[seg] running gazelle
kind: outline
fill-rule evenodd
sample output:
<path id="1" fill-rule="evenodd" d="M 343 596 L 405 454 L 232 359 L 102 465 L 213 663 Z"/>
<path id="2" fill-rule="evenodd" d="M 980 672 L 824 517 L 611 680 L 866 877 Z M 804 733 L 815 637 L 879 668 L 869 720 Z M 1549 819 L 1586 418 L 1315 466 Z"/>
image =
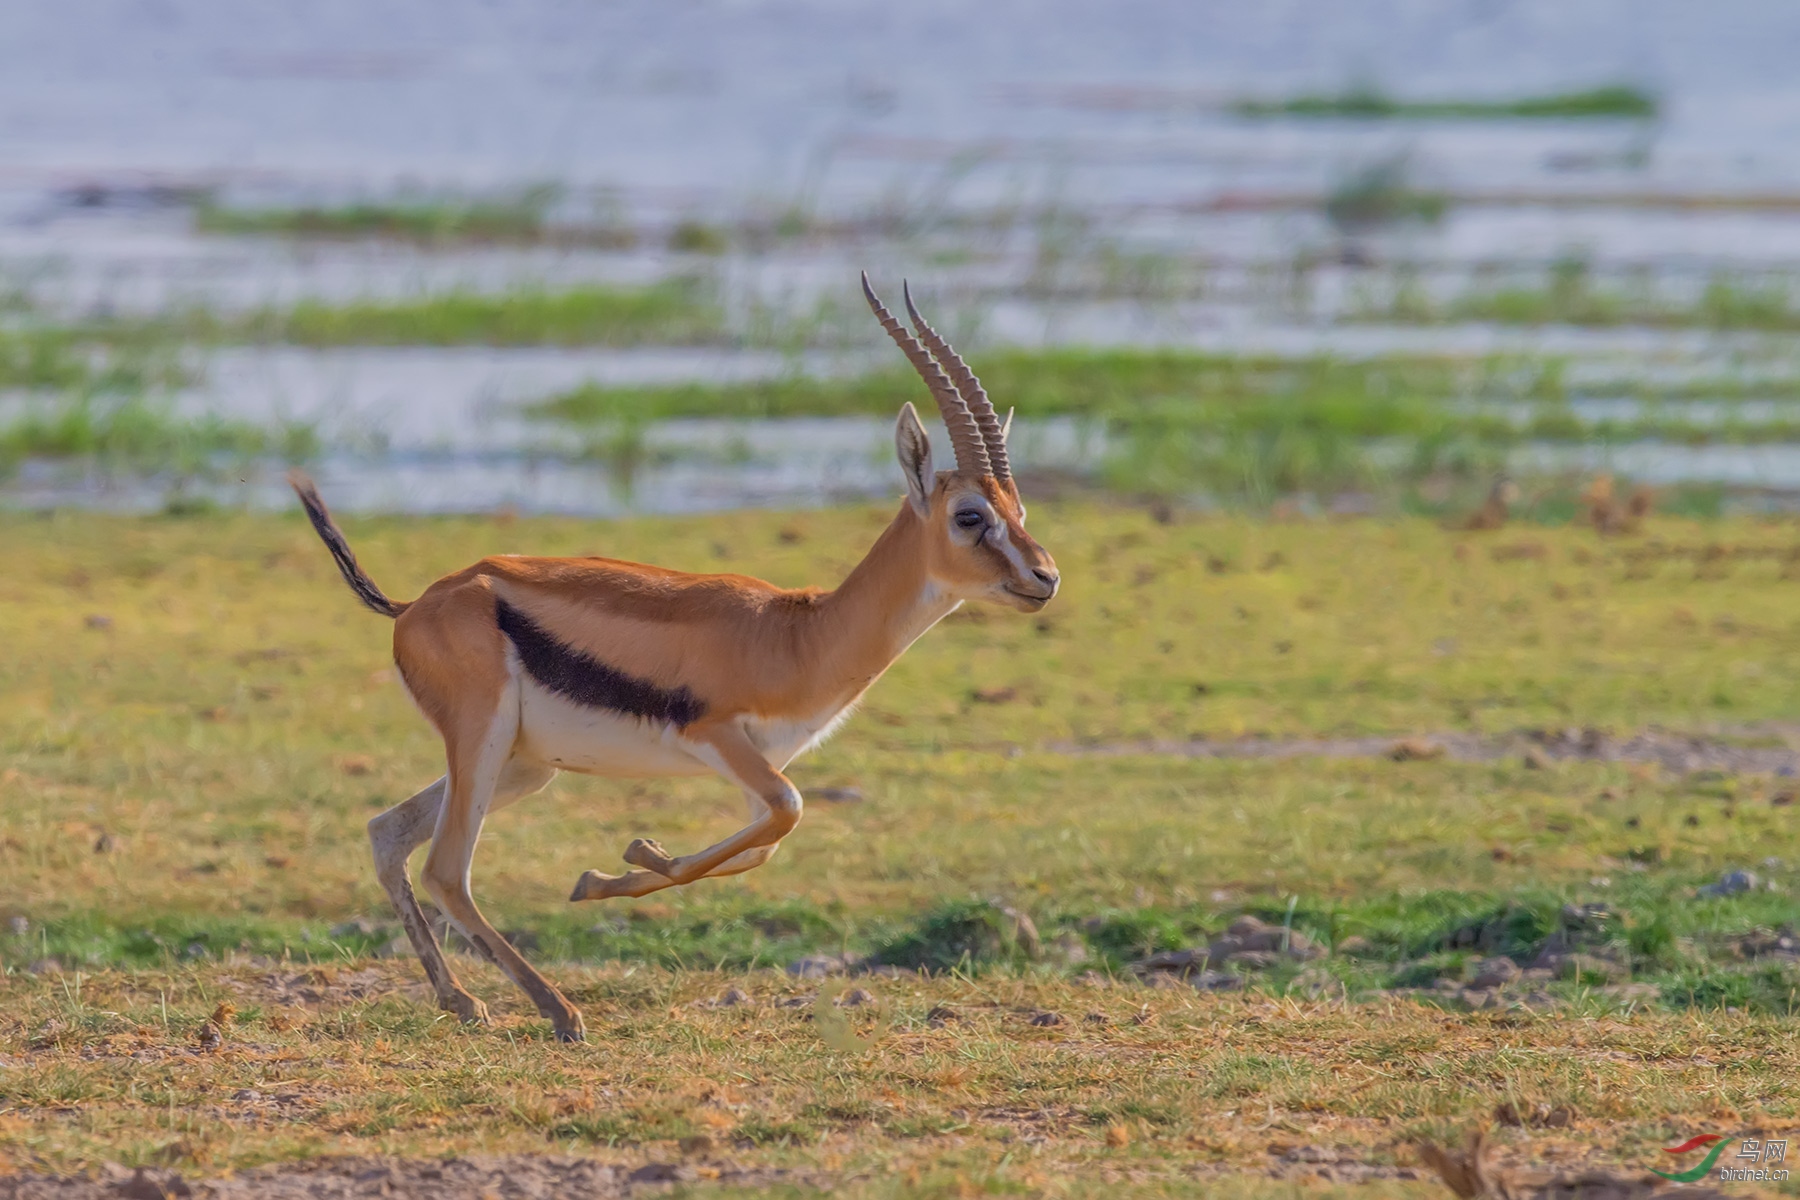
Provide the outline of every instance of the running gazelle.
<path id="1" fill-rule="evenodd" d="M 583 1039 L 580 1012 L 486 921 L 471 896 L 469 867 L 486 815 L 544 787 L 560 769 L 605 776 L 721 775 L 746 793 L 751 821 L 737 833 L 697 853 L 674 858 L 653 840 L 634 839 L 622 857 L 636 869 L 617 876 L 589 870 L 576 882 L 571 901 L 637 896 L 706 877 L 745 872 L 766 862 L 801 819 L 802 796 L 781 770 L 845 719 L 866 690 L 916 638 L 966 600 L 988 600 L 1033 613 L 1055 596 L 1060 578 L 1051 557 L 1030 535 L 1008 459 L 1007 434 L 977 377 L 905 297 L 916 338 L 881 304 L 864 274 L 863 291 L 878 320 L 921 376 L 942 414 L 955 456 L 955 470 L 935 472 L 928 438 L 910 402 L 898 414 L 895 440 L 908 495 L 891 523 L 836 591 L 784 589 L 740 575 L 701 575 L 603 558 L 490 557 L 435 582 L 411 603 L 393 602 L 362 570 L 310 481 L 296 472 L 290 481 L 351 589 L 372 610 L 395 619 L 394 656 L 404 686 L 445 741 L 447 774 L 368 824 L 377 870 L 443 1007 L 468 1022 L 486 1022 L 486 1007 L 462 987 L 448 966 L 411 888 L 407 859 L 429 840 L 422 876 L 427 892 L 470 943 L 526 992 L 563 1041 Z"/>

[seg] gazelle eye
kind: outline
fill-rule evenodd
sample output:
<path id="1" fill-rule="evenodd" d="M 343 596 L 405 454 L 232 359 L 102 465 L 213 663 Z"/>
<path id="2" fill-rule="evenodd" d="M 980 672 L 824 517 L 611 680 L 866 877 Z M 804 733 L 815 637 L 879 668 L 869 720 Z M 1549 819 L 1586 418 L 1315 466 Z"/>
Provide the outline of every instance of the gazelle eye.
<path id="1" fill-rule="evenodd" d="M 963 510 L 956 514 L 955 521 L 958 526 L 967 529 L 978 528 L 986 523 L 984 515 L 977 510 Z"/>

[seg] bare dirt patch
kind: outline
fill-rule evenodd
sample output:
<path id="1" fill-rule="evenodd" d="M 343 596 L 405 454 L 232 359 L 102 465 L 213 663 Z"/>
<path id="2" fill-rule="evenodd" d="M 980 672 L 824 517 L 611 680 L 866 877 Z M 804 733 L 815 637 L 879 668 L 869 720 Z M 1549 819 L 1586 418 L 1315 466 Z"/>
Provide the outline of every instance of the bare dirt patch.
<path id="1" fill-rule="evenodd" d="M 402 972 L 377 966 L 366 966 L 357 970 L 318 964 L 300 971 L 278 970 L 248 978 L 232 977 L 224 981 L 234 994 L 259 1004 L 302 1011 L 370 1001 L 397 994 L 409 995 L 421 991 L 413 977 Z"/>
<path id="2" fill-rule="evenodd" d="M 1651 728 L 1623 738 L 1593 727 L 1524 730 L 1498 735 L 1446 732 L 1423 735 L 1280 739 L 1259 737 L 1090 743 L 1057 742 L 1047 746 L 1052 752 L 1084 756 L 1164 755 L 1195 758 L 1387 758 L 1401 762 L 1441 757 L 1464 762 L 1493 762 L 1513 758 L 1534 766 L 1566 761 L 1655 764 L 1677 774 L 1711 770 L 1740 774 L 1800 774 L 1800 726 L 1767 722 L 1714 735 L 1687 734 Z"/>
<path id="3" fill-rule="evenodd" d="M 750 1170 L 708 1162 L 650 1163 L 634 1167 L 574 1157 L 517 1155 L 436 1160 L 362 1157 L 327 1158 L 249 1169 L 224 1178 L 189 1181 L 173 1170 L 104 1165 L 94 1177 L 0 1176 L 0 1200 L 169 1200 L 192 1197 L 202 1200 L 336 1200 L 340 1198 L 378 1196 L 394 1200 L 547 1200 L 566 1197 L 603 1198 L 666 1193 L 667 1185 L 711 1181 L 741 1186 L 781 1183 L 818 1186 L 820 1182 L 783 1170 Z"/>

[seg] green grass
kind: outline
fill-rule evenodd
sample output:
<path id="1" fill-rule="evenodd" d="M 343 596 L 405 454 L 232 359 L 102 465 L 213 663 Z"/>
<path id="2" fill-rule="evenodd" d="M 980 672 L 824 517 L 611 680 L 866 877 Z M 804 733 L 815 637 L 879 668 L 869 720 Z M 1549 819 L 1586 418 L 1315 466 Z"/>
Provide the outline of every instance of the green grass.
<path id="1" fill-rule="evenodd" d="M 182 416 L 159 393 L 188 379 L 172 348 L 153 339 L 96 337 L 92 331 L 29 326 L 0 331 L 0 387 L 30 393 L 26 400 L 0 421 L 0 473 L 11 472 L 25 459 L 87 459 L 101 466 L 193 473 L 222 458 L 241 459 L 275 454 L 294 461 L 308 456 L 318 448 L 311 428 L 295 425 L 267 428 L 216 415 Z"/>
<path id="2" fill-rule="evenodd" d="M 430 246 L 465 244 L 574 244 L 626 249 L 636 241 L 630 230 L 613 225 L 587 226 L 552 224 L 545 214 L 554 194 L 543 188 L 512 198 L 488 201 L 443 199 L 408 202 L 366 202 L 332 206 L 240 208 L 207 203 L 195 209 L 195 229 L 202 233 L 232 236 L 270 236 L 322 240 L 379 239 L 415 242 Z"/>
<path id="3" fill-rule="evenodd" d="M 1448 207 L 1448 197 L 1442 193 L 1421 188 L 1412 182 L 1410 165 L 1406 156 L 1396 156 L 1376 162 L 1351 173 L 1332 188 L 1325 201 L 1325 214 L 1341 230 L 1352 231 L 1411 221 L 1429 224 L 1440 223 Z"/>
<path id="4" fill-rule="evenodd" d="M 0 469 L 11 470 L 26 459 L 84 459 L 106 468 L 202 473 L 223 458 L 241 461 L 270 456 L 297 463 L 313 456 L 320 449 L 316 433 L 310 425 L 291 423 L 269 427 L 212 414 L 193 416 L 176 415 L 168 406 L 140 397 L 111 398 L 78 395 L 36 405 L 0 426 Z"/>
<path id="5" fill-rule="evenodd" d="M 27 325 L 0 329 L 0 388 L 42 392 L 126 393 L 179 383 L 185 376 L 174 359 L 173 346 L 131 339 L 119 340 L 96 335 L 96 331 Z"/>
<path id="6" fill-rule="evenodd" d="M 581 869 L 611 866 L 635 835 L 690 849 L 737 827 L 742 801 L 721 781 L 561 779 L 490 821 L 474 866 L 475 891 L 500 928 L 521 931 L 587 1014 L 594 1041 L 568 1050 L 489 967 L 459 959 L 458 970 L 496 1010 L 498 1029 L 465 1031 L 437 1018 L 413 963 L 363 960 L 392 936 L 361 826 L 441 771 L 439 745 L 391 678 L 388 623 L 358 610 L 297 515 L 136 519 L 57 514 L 0 521 L 0 554 L 26 567 L 1 579 L 0 915 L 30 922 L 0 942 L 0 1158 L 67 1171 L 105 1159 L 172 1162 L 191 1174 L 321 1153 L 570 1152 L 669 1159 L 679 1137 L 713 1136 L 737 1162 L 818 1171 L 855 1194 L 957 1193 L 957 1178 L 1032 1194 L 1092 1194 L 1124 1173 L 1148 1196 L 1215 1187 L 1189 1170 L 1260 1174 L 1278 1162 L 1270 1144 L 1342 1146 L 1361 1162 L 1407 1164 L 1413 1142 L 1484 1120 L 1500 1100 L 1572 1107 L 1575 1126 L 1531 1134 L 1566 1160 L 1638 1164 L 1687 1127 L 1781 1128 L 1792 1122 L 1794 974 L 1733 957 L 1736 936 L 1793 920 L 1791 891 L 1696 900 L 1694 886 L 1745 865 L 1792 889 L 1800 848 L 1776 781 L 1603 763 L 1193 759 L 1124 750 L 1145 739 L 1595 726 L 1754 732 L 1800 706 L 1791 523 L 1653 519 L 1642 541 L 1604 541 L 1573 527 L 1462 536 L 1425 522 L 1269 523 L 1233 517 L 1160 523 L 1138 509 L 1036 500 L 1031 525 L 1063 568 L 1066 592 L 1038 618 L 971 608 L 936 628 L 880 681 L 847 729 L 792 770 L 802 790 L 855 785 L 862 803 L 811 802 L 802 825 L 764 869 L 635 901 L 571 907 L 564 897 Z M 892 515 L 887 508 L 620 521 L 396 519 L 346 521 L 361 562 L 397 597 L 487 552 L 600 553 L 797 584 L 835 582 Z M 1383 991 L 1467 969 L 1460 929 L 1498 928 L 1521 955 L 1540 943 L 1567 902 L 1612 905 L 1620 953 L 1663 994 L 1648 1010 L 1567 982 L 1552 1013 L 1464 1013 Z M 1154 950 L 1196 944 L 1245 912 L 1366 952 L 1329 957 L 1308 977 L 1277 969 L 1242 997 L 1089 983 Z M 807 1012 L 772 1005 L 814 987 L 766 970 L 804 952 L 848 950 L 956 973 L 865 981 L 887 1008 L 871 1050 L 834 1049 Z M 200 1023 L 224 999 L 239 1011 L 220 1053 L 190 1054 Z M 1010 940 L 996 902 L 1033 917 L 1043 949 Z M 265 1111 L 230 1100 L 242 1088 L 295 1097 Z M 732 985 L 756 1006 L 696 1007 Z M 77 970 L 35 976 L 18 968 L 48 955 Z M 1311 999 L 1320 981 L 1341 983 L 1347 1001 Z"/>
<path id="7" fill-rule="evenodd" d="M 1464 120 L 1531 119 L 1648 119 L 1656 117 L 1661 107 L 1657 96 L 1637 86 L 1617 84 L 1559 93 L 1494 100 L 1454 99 L 1400 100 L 1373 86 L 1358 86 L 1340 93 L 1307 94 L 1280 100 L 1246 99 L 1231 104 L 1231 111 L 1240 116 L 1254 118 L 1286 117 L 1379 120 L 1404 119 L 1460 119 Z"/>
<path id="8" fill-rule="evenodd" d="M 1089 972 L 1130 981 L 1130 966 L 1150 954 L 1205 944 L 1244 911 L 1292 928 L 1328 948 L 1356 936 L 1372 946 L 1307 969 L 1278 968 L 1250 980 L 1253 988 L 1275 995 L 1300 994 L 1322 977 L 1334 980 L 1355 1000 L 1380 1000 L 1390 988 L 1428 986 L 1440 976 L 1461 980 L 1474 960 L 1500 952 L 1528 962 L 1550 938 L 1565 903 L 1604 900 L 1620 922 L 1610 944 L 1638 981 L 1658 984 L 1665 1009 L 1715 1009 L 1727 1003 L 1752 1011 L 1793 1015 L 1800 977 L 1776 961 L 1748 964 L 1734 950 L 1743 932 L 1791 924 L 1793 901 L 1784 893 L 1758 892 L 1721 901 L 1696 902 L 1697 873 L 1671 871 L 1649 880 L 1623 876 L 1602 889 L 1576 880 L 1504 891 L 1414 889 L 1356 894 L 1341 884 L 1328 892 L 1240 893 L 1229 899 L 1124 906 L 1078 896 L 1019 896 L 1047 949 L 1021 943 L 1005 907 L 976 896 L 932 903 L 917 911 L 874 908 L 802 898 L 720 895 L 672 908 L 662 904 L 631 906 L 626 917 L 596 922 L 590 912 L 534 913 L 515 919 L 506 932 L 546 963 L 634 962 L 671 970 L 777 970 L 806 955 L 847 953 L 881 964 L 990 981 L 1017 978 L 1052 980 Z M 18 969 L 52 959 L 64 969 L 175 968 L 197 962 L 232 962 L 255 956 L 277 961 L 336 962 L 367 956 L 411 954 L 393 918 L 343 922 L 264 914 L 159 914 L 131 926 L 82 913 L 43 919 L 22 935 L 0 935 L 0 963 Z M 1455 946 L 1456 932 L 1496 921 L 1525 922 L 1522 934 L 1481 952 Z M 1609 1002 L 1576 981 L 1542 985 L 1565 1002 Z M 1523 829 L 1508 847 L 1549 849 L 1540 831 Z M 1466 857 L 1476 877 L 1491 847 L 1471 844 Z M 1568 824 L 1569 809 L 1543 806 L 1546 824 Z M 1167 873 L 1152 871 L 1150 881 L 1167 887 Z M 1740 829 L 1774 824 L 1750 819 Z M 1016 880 L 996 885 L 1018 893 Z"/>
<path id="9" fill-rule="evenodd" d="M 336 239 L 382 237 L 435 243 L 448 241 L 535 242 L 543 238 L 544 227 L 541 211 L 535 206 L 504 204 L 369 204 L 328 207 L 240 209 L 206 205 L 195 212 L 195 228 L 204 233 L 239 235 L 253 234 Z"/>
<path id="10" fill-rule="evenodd" d="M 643 286 L 592 285 L 557 290 L 528 286 L 504 292 L 449 291 L 411 299 L 328 302 L 307 300 L 283 309 L 263 309 L 235 316 L 195 308 L 140 320 L 122 319 L 89 323 L 74 334 L 105 346 L 140 347 L 273 342 L 315 347 L 417 345 L 568 346 L 708 343 L 725 338 L 724 317 L 704 286 L 696 281 L 679 279 Z"/>
<path id="11" fill-rule="evenodd" d="M 1643 401 L 1636 415 L 1598 420 L 1577 416 L 1556 359 L 1387 356 L 1369 360 L 1256 358 L 1163 351 L 1066 349 L 980 353 L 976 364 L 993 395 L 1032 417 L 1074 416 L 1107 433 L 1112 448 L 1094 482 L 1129 493 L 1265 504 L 1296 492 L 1374 491 L 1397 506 L 1458 507 L 1487 486 L 1509 451 L 1526 443 L 1615 445 L 1645 440 L 1683 444 L 1777 444 L 1800 440 L 1800 415 L 1726 413 L 1718 420 L 1683 409 L 1682 398 L 1784 400 L 1794 395 L 1791 380 L 1753 386 L 1727 377 L 1668 388 L 1622 383 L 1604 390 Z M 304 457 L 314 449 L 305 429 L 261 429 L 222 418 L 178 422 L 143 394 L 178 378 L 172 348 L 185 341 L 269 340 L 308 345 L 554 345 L 703 342 L 727 337 L 722 317 L 699 283 L 628 289 L 448 295 L 412 301 L 304 305 L 230 320 L 202 312 L 65 331 L 36 330 L 0 340 L 0 378 L 65 393 L 0 427 L 0 459 L 81 455 L 176 469 L 207 455 Z M 922 402 L 922 387 L 901 368 L 850 378 L 785 377 L 733 383 L 579 388 L 532 405 L 528 415 L 572 428 L 589 453 L 627 469 L 644 458 L 644 430 L 656 421 L 681 417 L 890 416 L 903 401 Z M 1710 293 L 1713 311 L 1753 311 L 1721 282 Z M 1419 500 L 1421 483 L 1457 480 L 1450 499 Z M 1397 298 L 1410 319 L 1448 319 Z M 1557 287 L 1592 294 L 1584 276 Z"/>
<path id="12" fill-rule="evenodd" d="M 1412 400 L 1488 392 L 1527 398 L 1560 397 L 1559 364 L 1506 359 L 1386 358 L 1362 361 L 1319 357 L 1294 359 L 1215 355 L 1173 350 L 1090 350 L 1077 348 L 1042 351 L 999 349 L 974 355 L 972 363 L 995 402 L 1035 416 L 1089 416 L 1128 421 L 1145 412 L 1207 405 L 1254 410 L 1281 399 L 1329 408 L 1376 410 L 1343 417 L 1370 434 L 1394 429 L 1393 407 Z M 901 402 L 930 400 L 916 375 L 903 368 L 861 376 L 824 379 L 796 376 L 725 384 L 619 387 L 586 386 L 534 405 L 533 416 L 577 424 L 699 416 L 738 418 L 863 415 L 891 416 Z"/>
<path id="13" fill-rule="evenodd" d="M 38 390 L 72 388 L 89 384 L 93 373 L 73 339 L 62 333 L 27 329 L 0 332 L 0 387 Z"/>
<path id="14" fill-rule="evenodd" d="M 1703 815 L 1730 802 L 1599 766 L 1566 776 L 1497 765 L 1248 762 L 1068 755 L 1054 747 L 1263 732 L 1279 736 L 1569 725 L 1698 727 L 1781 718 L 1800 704 L 1800 683 L 1778 664 L 1799 647 L 1786 564 L 1794 536 L 1781 526 L 1654 524 L 1663 546 L 1765 548 L 1698 572 L 1691 557 L 1643 557 L 1579 529 L 1530 529 L 1503 539 L 1533 543 L 1540 557 L 1510 557 L 1424 522 L 1276 525 L 1232 518 L 1161 526 L 1137 512 L 1040 503 L 1032 518 L 1070 583 L 1040 620 L 973 609 L 941 627 L 877 687 L 855 729 L 799 768 L 806 784 L 857 783 L 868 803 L 815 808 L 818 829 L 748 881 L 694 891 L 695 896 L 762 886 L 863 912 L 923 912 L 952 884 L 983 895 L 1029 884 L 1079 916 L 1131 902 L 1140 885 L 1174 904 L 1184 875 L 1267 892 L 1380 893 L 1447 886 L 1498 894 L 1544 877 L 1547 854 L 1565 883 L 1611 872 L 1598 858 L 1653 843 L 1682 887 L 1715 875 L 1748 839 L 1760 855 L 1784 852 L 1742 799 L 1736 824 Z M 329 562 L 297 519 L 213 517 L 188 521 L 56 517 L 10 521 L 9 553 L 35 568 L 4 587 L 15 654 L 4 673 L 9 759 L 33 804 L 9 812 L 11 895 L 43 916 L 86 911 L 76 899 L 104 881 L 118 914 L 183 896 L 189 912 L 306 916 L 382 909 L 361 861 L 359 813 L 400 798 L 435 772 L 436 742 L 386 674 L 388 627 L 341 598 Z M 782 518 L 751 514 L 617 523 L 437 521 L 352 522 L 353 541 L 378 580 L 401 597 L 484 552 L 600 552 L 700 569 L 749 570 L 785 583 L 830 582 L 847 570 L 889 514 L 858 510 Z M 605 797 L 609 815 L 535 801 L 495 824 L 501 860 L 515 834 L 558 866 L 523 887 L 556 913 L 574 875 L 648 824 L 693 836 L 736 819 L 737 798 L 708 781 L 595 784 L 571 775 L 555 786 L 567 797 Z M 90 853 L 96 825 L 123 837 L 134 861 L 168 869 L 115 878 L 124 859 Z M 1530 867 L 1494 863 L 1490 839 L 1548 837 Z M 972 840 L 958 830 L 957 804 L 973 796 L 994 836 Z M 1531 833 L 1572 806 L 1596 837 Z M 1401 830 L 1434 814 L 1451 824 L 1403 851 Z M 1589 808 L 1600 787 L 1629 788 L 1647 804 Z M 315 845 L 279 870 L 262 859 Z M 59 833 L 63 813 L 79 813 L 80 835 Z M 1086 796 L 1131 797 L 1130 803 L 1089 807 Z M 1011 688 L 1003 703 L 984 703 L 976 692 Z M 110 630 L 85 629 L 90 613 L 108 615 Z M 1387 809 L 1373 824 L 1363 801 Z"/>
<path id="15" fill-rule="evenodd" d="M 1509 423 L 1479 414 L 1456 416 L 1442 403 L 1449 395 L 1492 390 L 1508 395 L 1546 396 L 1557 389 L 1554 370 L 1499 362 L 1286 360 L 1235 358 L 1166 351 L 1001 351 L 980 355 L 975 363 L 990 394 L 1035 418 L 1072 416 L 1090 419 L 1117 438 L 1116 454 L 1103 470 L 1102 481 L 1129 491 L 1181 495 L 1198 489 L 1262 500 L 1302 488 L 1330 489 L 1371 483 L 1387 473 L 1366 451 L 1371 440 L 1403 438 L 1440 445 L 1518 440 Z M 580 429 L 632 428 L 669 417 L 708 416 L 747 419 L 796 416 L 891 415 L 902 402 L 928 399 L 916 376 L 903 369 L 852 378 L 820 379 L 797 376 L 737 383 L 638 387 L 586 386 L 535 405 L 530 414 Z M 1425 470 L 1447 455 L 1433 450 Z"/>
<path id="16" fill-rule="evenodd" d="M 410 301 L 369 301 L 345 303 L 302 302 L 288 309 L 254 314 L 239 324 L 237 337 L 319 347 L 349 345 L 631 345 L 649 343 L 678 344 L 713 341 L 723 337 L 722 316 L 696 283 L 676 281 L 637 288 L 592 286 L 560 290 L 523 289 L 501 294 L 450 292 Z"/>
<path id="17" fill-rule="evenodd" d="M 1635 414 L 1601 418 L 1578 416 L 1555 359 L 1393 357 L 1368 360 L 1248 358 L 1171 351 L 1003 350 L 978 355 L 976 364 L 993 395 L 1033 417 L 1077 417 L 1108 437 L 1110 447 L 1092 482 L 1129 494 L 1265 505 L 1296 493 L 1371 492 L 1393 507 L 1456 512 L 1484 490 L 1511 450 L 1529 443 L 1584 445 L 1641 442 L 1760 445 L 1800 441 L 1800 410 L 1748 413 L 1737 400 L 1783 401 L 1793 397 L 1792 381 L 1704 380 L 1667 388 L 1621 382 L 1598 390 L 1639 400 Z M 0 426 L 0 464 L 35 457 L 89 457 L 108 464 L 183 471 L 217 457 L 304 459 L 318 450 L 313 432 L 300 426 L 263 427 L 223 417 L 176 418 L 146 390 L 171 376 L 168 352 L 147 327 L 116 327 L 75 334 L 20 335 L 13 377 L 63 394 L 39 401 Z M 525 344 L 715 336 L 714 313 L 685 289 L 647 294 L 553 294 L 501 297 L 451 296 L 411 303 L 302 307 L 226 325 L 190 314 L 187 330 L 217 340 L 253 336 L 311 344 Z M 532 405 L 528 415 L 572 430 L 590 454 L 627 473 L 646 458 L 644 431 L 657 421 L 683 417 L 891 416 L 900 403 L 925 401 L 918 379 L 903 369 L 845 378 L 784 377 L 733 383 L 579 388 Z M 1572 491 L 1561 482 L 1539 496 L 1540 516 L 1571 511 Z M 1699 396 L 1726 405 L 1723 413 L 1699 414 L 1681 402 Z"/>
<path id="18" fill-rule="evenodd" d="M 1568 259 L 1554 265 L 1543 282 L 1474 288 L 1446 301 L 1434 301 L 1403 282 L 1385 301 L 1369 304 L 1356 314 L 1359 318 L 1429 324 L 1456 321 L 1486 321 L 1515 325 L 1561 324 L 1592 327 L 1698 328 L 1726 331 L 1789 332 L 1800 328 L 1800 307 L 1796 307 L 1790 281 L 1782 277 L 1748 277 L 1726 272 L 1717 273 L 1693 299 L 1674 299 L 1648 284 L 1607 284 L 1595 280 L 1585 260 Z"/>
<path id="19" fill-rule="evenodd" d="M 1578 416 L 1557 360 L 1492 358 L 1266 359 L 1160 351 L 998 350 L 977 355 L 974 364 L 992 397 L 1033 417 L 1087 418 L 1113 439 L 1098 481 L 1126 493 L 1182 496 L 1200 492 L 1221 500 L 1262 504 L 1296 493 L 1369 489 L 1419 501 L 1414 490 L 1422 481 L 1449 476 L 1484 490 L 1510 450 L 1528 443 L 1587 445 L 1653 441 L 1683 444 L 1772 444 L 1800 440 L 1800 413 L 1750 417 L 1729 410 L 1718 420 L 1683 409 L 1684 398 L 1791 400 L 1791 380 L 1753 386 L 1726 378 L 1665 387 L 1620 382 L 1602 391 L 1640 400 L 1640 412 L 1619 419 Z M 903 369 L 862 376 L 820 379 L 797 375 L 736 383 L 613 387 L 588 384 L 531 407 L 529 415 L 596 436 L 641 429 L 654 421 L 678 417 L 753 419 L 806 416 L 891 415 L 901 403 L 928 398 L 916 377 Z"/>
<path id="20" fill-rule="evenodd" d="M 693 219 L 679 221 L 671 231 L 668 241 L 669 249 L 679 252 L 712 255 L 724 254 L 730 247 L 730 236 L 723 228 Z"/>

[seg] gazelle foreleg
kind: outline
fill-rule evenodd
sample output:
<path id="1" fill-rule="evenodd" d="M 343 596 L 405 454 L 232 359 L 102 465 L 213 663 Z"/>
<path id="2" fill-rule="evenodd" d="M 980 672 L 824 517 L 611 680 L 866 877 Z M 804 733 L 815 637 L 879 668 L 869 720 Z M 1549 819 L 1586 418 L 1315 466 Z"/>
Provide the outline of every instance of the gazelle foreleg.
<path id="1" fill-rule="evenodd" d="M 517 685 L 510 681 L 494 707 L 482 714 L 486 727 L 478 732 L 468 727 L 444 731 L 449 764 L 446 788 L 421 877 L 430 895 L 474 948 L 511 978 L 531 998 L 539 1013 L 552 1021 L 558 1041 L 581 1041 L 585 1034 L 580 1012 L 485 919 L 472 898 L 470 879 L 471 861 L 486 814 L 493 808 L 520 727 Z"/>
<path id="2" fill-rule="evenodd" d="M 760 866 L 772 856 L 781 841 L 798 825 L 802 811 L 802 795 L 783 774 L 768 764 L 738 726 L 722 725 L 693 737 L 714 751 L 709 758 L 714 768 L 745 791 L 751 807 L 751 821 L 737 833 L 696 854 L 673 859 L 652 839 L 635 839 L 623 854 L 626 862 L 645 869 L 614 877 L 591 869 L 580 877 L 571 895 L 571 901 L 640 896 L 670 886 L 688 883 L 705 876 L 736 874 Z"/>
<path id="3" fill-rule="evenodd" d="M 618 876 L 607 875 L 590 869 L 581 876 L 570 898 L 571 902 L 612 898 L 638 898 L 676 885 L 675 881 L 667 876 L 651 870 L 634 870 Z M 747 872 L 766 863 L 779 848 L 779 842 L 743 851 L 708 873 L 706 878 L 715 878 Z M 761 804 L 760 798 L 751 796 L 753 807 Z"/>
<path id="4" fill-rule="evenodd" d="M 485 1005 L 465 990 L 451 969 L 415 896 L 407 866 L 411 854 L 431 838 L 447 786 L 447 777 L 441 777 L 415 795 L 372 819 L 368 826 L 379 881 L 390 898 L 443 1010 L 456 1013 L 464 1023 L 487 1023 L 488 1017 Z M 497 810 L 541 789 L 555 776 L 555 769 L 511 759 L 501 773 L 491 808 Z"/>

